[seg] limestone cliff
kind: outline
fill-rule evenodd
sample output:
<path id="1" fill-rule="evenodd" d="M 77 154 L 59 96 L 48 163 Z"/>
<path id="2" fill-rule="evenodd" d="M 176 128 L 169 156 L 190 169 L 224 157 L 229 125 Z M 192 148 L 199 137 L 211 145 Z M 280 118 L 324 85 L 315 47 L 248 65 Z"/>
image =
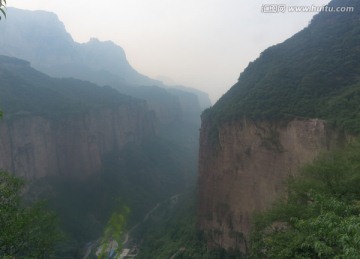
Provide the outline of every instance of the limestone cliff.
<path id="1" fill-rule="evenodd" d="M 300 166 L 313 160 L 319 153 L 328 149 L 337 143 L 339 135 L 334 129 L 345 132 L 346 136 L 360 133 L 359 92 L 360 51 L 358 41 L 360 33 L 360 2 L 352 0 L 332 0 L 327 7 L 334 10 L 345 6 L 353 11 L 342 13 L 321 12 L 315 16 L 307 27 L 282 43 L 278 44 L 267 49 L 242 72 L 237 83 L 210 108 L 203 113 L 200 143 L 198 215 L 199 227 L 204 231 L 206 240 L 209 246 L 219 246 L 227 249 L 237 248 L 245 252 L 253 218 L 256 212 L 265 210 L 273 203 L 278 195 L 284 191 L 284 182 L 290 174 L 295 174 Z"/>
<path id="2" fill-rule="evenodd" d="M 249 236 L 252 218 L 256 212 L 262 211 L 270 206 L 284 189 L 284 181 L 302 165 L 313 160 L 320 152 L 327 150 L 335 138 L 335 134 L 330 132 L 323 120 L 313 119 L 306 120 L 294 120 L 286 124 L 265 122 L 257 123 L 250 121 L 245 121 L 229 123 L 220 127 L 218 136 L 219 142 L 215 149 L 214 143 L 211 144 L 210 127 L 203 121 L 200 136 L 199 177 L 199 191 L 198 222 L 200 229 L 204 231 L 205 237 L 209 246 L 237 249 L 245 251 L 247 246 L 246 241 Z"/>
<path id="3" fill-rule="evenodd" d="M 96 173 L 101 169 L 103 156 L 109 152 L 119 150 L 128 143 L 138 144 L 145 138 L 151 137 L 154 133 L 154 122 L 153 113 L 149 112 L 145 104 L 141 105 L 137 102 L 120 105 L 116 107 L 94 109 L 85 113 L 49 119 L 48 117 L 34 116 L 29 116 L 5 120 L 0 122 L 0 168 L 5 169 L 28 179 L 32 179 L 52 175 L 59 175 L 82 178 L 87 175 Z"/>

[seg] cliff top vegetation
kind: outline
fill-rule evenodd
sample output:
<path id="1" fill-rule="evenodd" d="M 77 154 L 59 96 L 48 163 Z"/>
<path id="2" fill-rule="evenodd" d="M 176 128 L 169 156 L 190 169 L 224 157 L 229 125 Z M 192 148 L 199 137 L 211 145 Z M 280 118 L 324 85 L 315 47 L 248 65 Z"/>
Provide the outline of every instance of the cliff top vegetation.
<path id="1" fill-rule="evenodd" d="M 206 110 L 201 117 L 211 123 L 215 128 L 225 122 L 241 119 L 245 117 L 254 120 L 277 120 L 290 119 L 298 117 L 307 118 L 321 118 L 327 120 L 337 127 L 360 134 L 360 114 L 358 104 L 360 100 L 360 50 L 359 46 L 360 38 L 360 2 L 352 0 L 334 0 L 328 5 L 333 6 L 349 6 L 354 7 L 353 12 L 340 13 L 330 12 L 323 12 L 315 16 L 307 27 L 289 39 L 280 44 L 271 47 L 262 52 L 259 58 L 252 62 L 248 66 L 241 74 L 237 83 L 211 108 Z"/>
<path id="2" fill-rule="evenodd" d="M 289 180 L 286 196 L 276 202 L 274 207 L 258 216 L 256 220 L 251 244 L 253 258 L 358 258 L 360 251 L 360 220 L 359 216 L 360 210 L 359 202 L 360 196 L 359 188 L 360 178 L 359 170 L 360 162 L 360 144 L 356 142 L 341 150 L 337 150 L 324 154 L 311 164 L 304 167 L 298 177 Z"/>

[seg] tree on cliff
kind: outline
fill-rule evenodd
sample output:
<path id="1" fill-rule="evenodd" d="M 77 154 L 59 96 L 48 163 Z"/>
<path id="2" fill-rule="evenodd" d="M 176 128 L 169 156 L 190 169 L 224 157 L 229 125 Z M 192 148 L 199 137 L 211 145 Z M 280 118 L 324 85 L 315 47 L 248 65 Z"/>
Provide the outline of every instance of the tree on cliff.
<path id="1" fill-rule="evenodd" d="M 252 252 L 254 258 L 360 258 L 360 188 L 360 144 L 354 143 L 344 150 L 333 152 L 322 157 L 309 166 L 305 167 L 299 176 L 289 182 L 286 199 L 280 201 L 271 209 L 258 217 L 252 239 Z"/>
<path id="2" fill-rule="evenodd" d="M 30 206 L 25 206 L 24 201 L 21 196 L 24 185 L 24 181 L 11 175 L 5 171 L 0 171 L 0 258 L 47 258 L 51 258 L 55 245 L 60 238 L 60 233 L 58 229 L 55 215 L 44 208 L 44 204 L 40 202 L 35 203 Z"/>
<path id="3" fill-rule="evenodd" d="M 2 17 L 1 14 L 6 18 L 6 10 L 5 12 L 6 8 L 5 6 L 6 4 L 6 0 L 0 0 L 0 13 L 1 11 L 0 16 L 0 21 Z"/>

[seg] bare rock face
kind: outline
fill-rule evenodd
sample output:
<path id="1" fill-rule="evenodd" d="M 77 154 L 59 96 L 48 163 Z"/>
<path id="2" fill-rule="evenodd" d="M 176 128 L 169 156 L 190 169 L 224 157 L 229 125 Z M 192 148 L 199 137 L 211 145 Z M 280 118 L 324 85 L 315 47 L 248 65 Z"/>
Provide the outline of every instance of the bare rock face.
<path id="1" fill-rule="evenodd" d="M 83 114 L 68 116 L 56 119 L 52 119 L 36 116 L 31 116 L 2 121 L 0 125 L 0 168 L 14 173 L 27 179 L 35 179 L 51 175 L 60 175 L 72 177 L 85 177 L 101 170 L 103 156 L 109 152 L 120 149 L 128 143 L 140 143 L 144 138 L 151 137 L 154 133 L 154 116 L 148 110 L 145 104 L 134 103 L 119 106 L 115 108 L 100 108 Z"/>
<path id="2" fill-rule="evenodd" d="M 276 123 L 262 122 L 258 123 L 246 121 L 236 122 L 222 126 L 219 130 L 218 145 L 214 145 L 211 140 L 210 127 L 207 123 L 203 121 L 200 135 L 199 172 L 198 215 L 198 226 L 204 233 L 209 247 L 221 247 L 227 249 L 239 249 L 246 253 L 247 242 L 251 229 L 251 223 L 255 213 L 267 209 L 284 190 L 284 182 L 290 175 L 295 174 L 300 166 L 311 161 L 321 152 L 329 149 L 332 140 L 336 136 L 331 136 L 324 121 L 316 119 L 294 120 L 288 123 Z"/>

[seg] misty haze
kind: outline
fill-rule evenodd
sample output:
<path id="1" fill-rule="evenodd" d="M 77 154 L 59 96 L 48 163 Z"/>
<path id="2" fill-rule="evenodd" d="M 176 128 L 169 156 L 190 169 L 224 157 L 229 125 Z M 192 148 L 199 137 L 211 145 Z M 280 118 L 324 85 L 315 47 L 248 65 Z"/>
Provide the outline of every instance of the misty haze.
<path id="1" fill-rule="evenodd" d="M 248 3 L 242 0 L 206 1 L 175 0 L 171 4 L 160 0 L 106 1 L 92 5 L 83 0 L 62 3 L 45 1 L 0 0 L 0 258 L 9 259 L 57 258 L 62 259 L 181 259 L 294 258 L 360 258 L 360 141 L 360 2 L 356 0 L 290 0 L 270 2 L 259 0 Z"/>

